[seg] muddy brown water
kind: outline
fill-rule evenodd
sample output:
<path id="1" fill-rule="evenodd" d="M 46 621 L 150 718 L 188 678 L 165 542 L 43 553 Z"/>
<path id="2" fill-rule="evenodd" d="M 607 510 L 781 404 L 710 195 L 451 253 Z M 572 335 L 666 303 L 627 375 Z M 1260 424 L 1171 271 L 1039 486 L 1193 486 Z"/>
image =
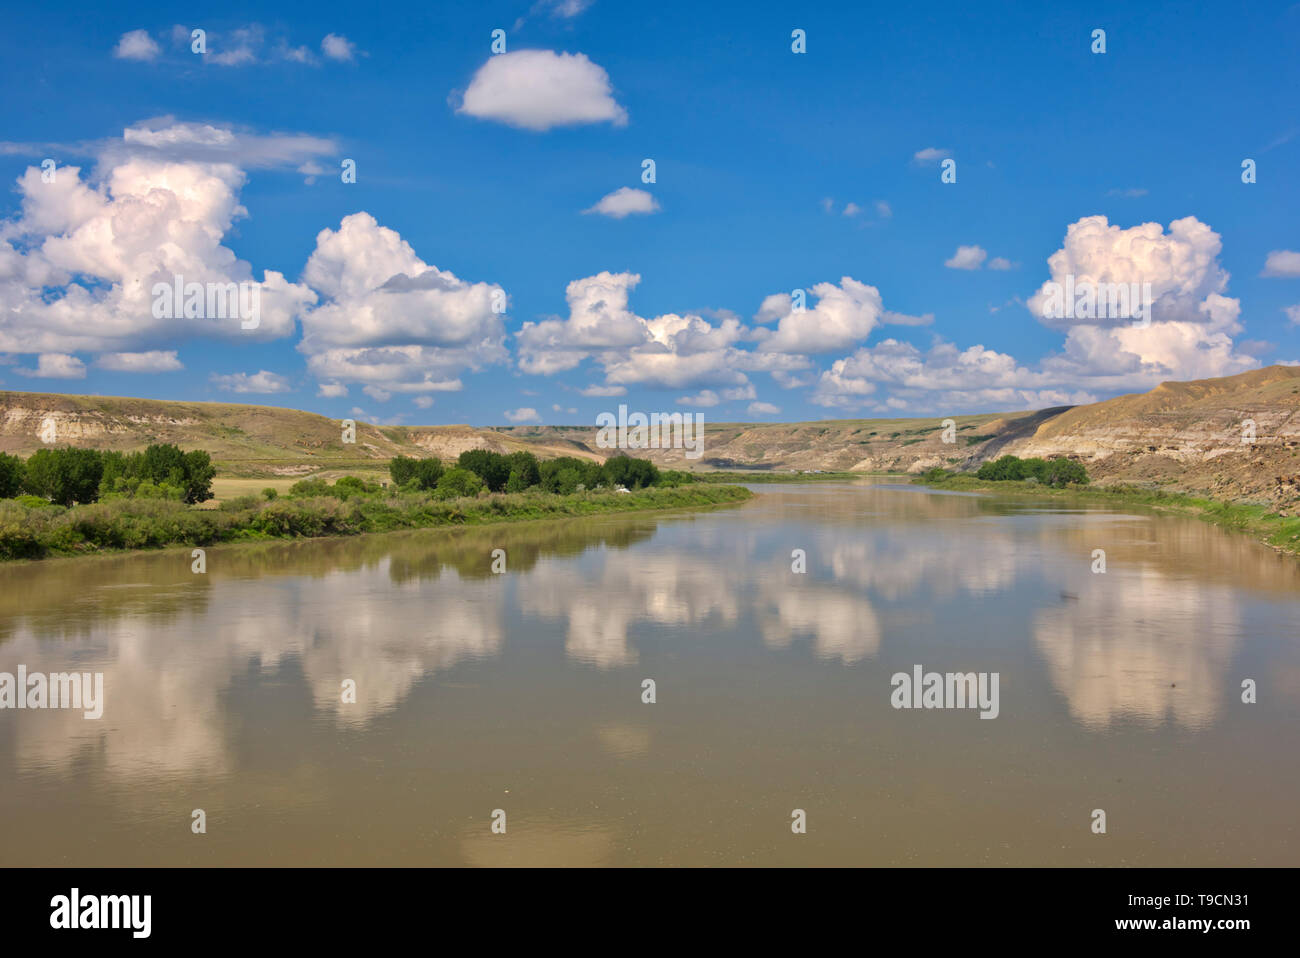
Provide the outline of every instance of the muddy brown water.
<path id="1" fill-rule="evenodd" d="M 1203 522 L 1092 506 L 938 492 L 886 482 L 756 486 L 756 499 L 737 508 L 208 549 L 206 574 L 192 573 L 189 550 L 0 566 L 0 672 L 103 672 L 104 715 L 97 721 L 71 710 L 0 710 L 0 865 L 1299 865 L 1300 562 Z M 998 717 L 985 721 L 975 709 L 894 709 L 892 677 L 917 667 L 941 673 L 998 673 Z M 505 550 L 506 572 L 492 573 L 492 550 Z M 804 810 L 806 834 L 791 831 L 793 810 Z M 792 572 L 794 549 L 806 554 L 806 574 Z M 194 810 L 204 810 L 206 834 L 192 832 Z M 1095 809 L 1106 812 L 1106 833 L 1093 833 Z M 1244 681 L 1255 682 L 1257 702 L 1242 702 Z M 654 680 L 655 703 L 643 702 L 644 680 Z M 496 811 L 505 812 L 505 834 L 491 830 Z M 344 702 L 344 682 L 356 683 L 356 703 Z"/>

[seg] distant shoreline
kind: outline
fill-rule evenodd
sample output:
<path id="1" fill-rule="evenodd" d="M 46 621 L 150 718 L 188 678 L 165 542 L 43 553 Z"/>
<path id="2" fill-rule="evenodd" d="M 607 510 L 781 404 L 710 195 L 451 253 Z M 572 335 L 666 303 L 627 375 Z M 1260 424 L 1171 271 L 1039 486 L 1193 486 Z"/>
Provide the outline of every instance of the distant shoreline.
<path id="1" fill-rule="evenodd" d="M 972 475 L 956 475 L 935 481 L 928 481 L 916 476 L 909 477 L 912 483 L 937 489 L 995 493 L 1006 495 L 1073 499 L 1148 507 L 1158 511 L 1195 518 L 1250 535 L 1279 553 L 1300 557 L 1300 516 L 1279 514 L 1262 504 L 1225 501 L 1128 485 L 1052 488 L 1026 481 L 994 481 L 977 479 Z"/>

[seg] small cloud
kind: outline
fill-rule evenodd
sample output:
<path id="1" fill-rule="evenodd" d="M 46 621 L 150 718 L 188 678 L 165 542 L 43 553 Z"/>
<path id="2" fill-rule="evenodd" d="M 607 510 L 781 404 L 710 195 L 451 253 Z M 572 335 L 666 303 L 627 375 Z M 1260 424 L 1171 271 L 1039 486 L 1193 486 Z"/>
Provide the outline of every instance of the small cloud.
<path id="1" fill-rule="evenodd" d="M 994 305 L 990 304 L 988 307 L 990 314 L 995 314 L 1008 306 L 1017 305 L 1025 309 L 1025 303 L 1020 297 L 1016 296 L 999 305 Z"/>
<path id="2" fill-rule="evenodd" d="M 541 423 L 541 418 L 537 410 L 531 407 L 521 407 L 517 409 L 504 411 L 504 415 L 507 420 L 513 423 L 534 422 Z"/>
<path id="3" fill-rule="evenodd" d="M 255 25 L 231 31 L 230 38 L 232 48 L 209 54 L 207 58 L 218 65 L 234 67 L 256 62 L 257 58 L 255 50 L 262 45 L 264 32 L 261 26 Z M 209 44 L 213 39 L 212 34 L 209 34 Z"/>
<path id="4" fill-rule="evenodd" d="M 233 67 L 255 62 L 256 58 L 251 49 L 245 45 L 230 51 L 210 55 L 212 61 L 219 65 Z"/>
<path id="5" fill-rule="evenodd" d="M 913 156 L 914 162 L 923 165 L 933 165 L 951 156 L 951 151 L 934 147 L 928 147 L 916 152 Z"/>
<path id="6" fill-rule="evenodd" d="M 845 207 L 842 213 L 843 216 L 852 217 L 856 216 L 862 213 L 862 208 L 855 203 L 849 202 Z"/>
<path id="7" fill-rule="evenodd" d="M 1300 277 L 1300 252 L 1285 250 L 1276 250 L 1268 254 L 1262 276 L 1290 278 Z"/>
<path id="8" fill-rule="evenodd" d="M 291 387 L 286 377 L 262 369 L 255 374 L 240 373 L 226 374 L 211 374 L 210 381 L 223 391 L 245 394 L 270 394 L 288 392 Z"/>
<path id="9" fill-rule="evenodd" d="M 706 389 L 693 396 L 682 396 L 674 401 L 679 405 L 695 406 L 709 408 L 717 405 L 722 401 L 718 394 L 712 390 Z"/>
<path id="10" fill-rule="evenodd" d="M 554 127 L 608 122 L 620 127 L 628 125 L 627 110 L 615 101 L 608 72 L 583 54 L 556 53 L 550 50 L 521 50 L 491 56 L 476 72 L 460 100 L 457 112 L 537 132 L 544 132 Z"/>
<path id="11" fill-rule="evenodd" d="M 391 392 L 375 385 L 368 385 L 363 388 L 363 393 L 380 402 L 387 402 L 392 396 Z"/>
<path id="12" fill-rule="evenodd" d="M 321 42 L 322 53 L 329 59 L 342 62 L 353 60 L 355 55 L 355 44 L 342 36 L 331 33 L 325 36 Z"/>
<path id="13" fill-rule="evenodd" d="M 944 262 L 946 268 L 968 270 L 978 270 L 987 256 L 986 250 L 977 245 L 959 246 L 952 257 Z"/>
<path id="14" fill-rule="evenodd" d="M 413 404 L 420 409 L 430 409 L 434 404 L 434 398 L 427 396 L 418 396 L 413 399 Z"/>
<path id="15" fill-rule="evenodd" d="M 319 386 L 317 395 L 321 397 L 330 398 L 341 398 L 348 396 L 348 390 L 347 386 L 341 383 L 323 383 Z"/>
<path id="16" fill-rule="evenodd" d="M 1138 198 L 1148 194 L 1148 190 L 1144 188 L 1136 188 L 1120 189 L 1116 188 L 1108 191 L 1106 195 L 1125 198 Z"/>
<path id="17" fill-rule="evenodd" d="M 1283 308 L 1285 313 L 1292 324 L 1300 326 L 1300 305 L 1294 305 Z"/>
<path id="18" fill-rule="evenodd" d="M 892 208 L 888 202 L 879 199 L 875 204 L 878 215 L 882 218 L 891 218 L 893 214 Z"/>
<path id="19" fill-rule="evenodd" d="M 524 25 L 530 16 L 546 13 L 553 19 L 573 19 L 591 6 L 595 0 L 537 0 L 530 9 L 527 14 L 518 18 L 514 24 L 514 29 L 518 29 Z"/>
<path id="20" fill-rule="evenodd" d="M 563 19 L 570 19 L 579 15 L 592 5 L 595 0 L 543 0 L 533 8 L 547 8 L 552 17 Z"/>
<path id="21" fill-rule="evenodd" d="M 990 270 L 1007 271 L 1017 268 L 1018 264 L 1014 263 L 1003 257 L 996 257 L 989 261 L 988 266 Z"/>
<path id="22" fill-rule="evenodd" d="M 118 372 L 143 373 L 158 373 L 182 370 L 185 366 L 178 360 L 177 351 L 124 352 L 101 354 L 93 364 L 98 368 Z"/>
<path id="23" fill-rule="evenodd" d="M 80 379 L 86 378 L 86 365 L 79 359 L 69 354 L 55 353 L 44 353 L 39 355 L 37 369 L 16 368 L 15 373 L 31 378 Z"/>
<path id="24" fill-rule="evenodd" d="M 752 399 L 756 399 L 756 389 L 750 382 L 743 385 L 722 390 L 721 394 L 711 389 L 705 389 L 693 396 L 682 396 L 675 400 L 676 404 L 703 407 L 713 407 L 724 401 L 734 401 Z"/>
<path id="25" fill-rule="evenodd" d="M 113 52 L 114 58 L 141 61 L 153 61 L 161 54 L 160 45 L 143 29 L 123 33 Z"/>
<path id="26" fill-rule="evenodd" d="M 582 212 L 586 214 L 595 213 L 617 219 L 621 219 L 631 214 L 649 214 L 659 211 L 660 207 L 654 197 L 648 191 L 626 187 L 622 187 L 606 195 L 592 207 Z"/>
<path id="27" fill-rule="evenodd" d="M 1265 151 L 1269 151 L 1292 140 L 1300 133 L 1300 129 L 1292 129 L 1272 141 L 1262 149 Z"/>
<path id="28" fill-rule="evenodd" d="M 916 326 L 931 325 L 934 320 L 934 313 L 928 313 L 918 316 L 890 311 L 884 311 L 881 317 L 883 322 L 897 325 Z"/>
<path id="29" fill-rule="evenodd" d="M 580 390 L 580 394 L 585 397 L 611 397 L 622 396 L 627 393 L 626 387 L 617 385 L 612 386 L 593 385 Z"/>
<path id="30" fill-rule="evenodd" d="M 278 58 L 285 61 L 304 64 L 313 64 L 317 61 L 311 51 L 305 46 L 290 47 L 282 41 L 277 47 L 275 53 Z"/>
<path id="31" fill-rule="evenodd" d="M 770 403 L 761 401 L 757 401 L 749 404 L 747 408 L 747 412 L 752 415 L 770 415 L 777 414 L 781 411 L 779 407 Z"/>
<path id="32" fill-rule="evenodd" d="M 833 213 L 834 202 L 833 199 L 829 197 L 826 197 L 821 200 L 821 205 L 825 213 Z"/>
<path id="33" fill-rule="evenodd" d="M 317 177 L 325 173 L 325 169 L 313 160 L 308 161 L 299 166 L 297 172 L 304 175 L 304 184 L 311 185 L 315 183 Z"/>
<path id="34" fill-rule="evenodd" d="M 571 415 L 576 415 L 578 411 L 576 408 L 571 407 L 567 408 L 563 407 L 559 404 L 552 404 L 552 411 L 559 413 L 565 413 Z"/>

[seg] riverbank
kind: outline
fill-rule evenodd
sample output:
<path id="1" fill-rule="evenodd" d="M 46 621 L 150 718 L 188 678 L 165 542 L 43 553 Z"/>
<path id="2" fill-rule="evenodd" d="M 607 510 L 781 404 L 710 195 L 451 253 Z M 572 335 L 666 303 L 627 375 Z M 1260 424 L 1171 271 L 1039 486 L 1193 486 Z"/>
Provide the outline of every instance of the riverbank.
<path id="1" fill-rule="evenodd" d="M 850 481 L 872 476 L 889 475 L 887 473 L 847 472 L 783 472 L 769 471 L 720 470 L 711 472 L 691 472 L 693 482 L 715 484 L 744 482 L 753 484 L 770 483 L 800 483 L 812 481 Z"/>
<path id="2" fill-rule="evenodd" d="M 29 505 L 16 500 L 0 500 L 0 560 L 28 559 L 159 548 L 178 545 L 206 546 L 219 543 L 354 535 L 414 529 L 718 506 L 742 502 L 754 496 L 750 490 L 734 485 L 695 484 L 676 487 L 653 487 L 630 492 L 598 491 L 562 495 L 537 492 L 491 494 L 472 498 L 438 499 L 426 493 L 395 493 L 382 496 L 287 498 L 259 501 L 250 496 L 224 502 L 218 509 L 205 509 L 170 500 L 124 499 L 70 507 Z"/>
<path id="3" fill-rule="evenodd" d="M 1095 486 L 1071 486 L 1058 490 L 1034 482 L 980 480 L 971 475 L 952 475 L 935 481 L 913 476 L 912 483 L 938 489 L 1039 497 L 1139 506 L 1173 514 L 1195 517 L 1251 536 L 1280 552 L 1300 556 L 1300 517 L 1276 513 L 1265 504 L 1224 501 L 1127 485 Z"/>

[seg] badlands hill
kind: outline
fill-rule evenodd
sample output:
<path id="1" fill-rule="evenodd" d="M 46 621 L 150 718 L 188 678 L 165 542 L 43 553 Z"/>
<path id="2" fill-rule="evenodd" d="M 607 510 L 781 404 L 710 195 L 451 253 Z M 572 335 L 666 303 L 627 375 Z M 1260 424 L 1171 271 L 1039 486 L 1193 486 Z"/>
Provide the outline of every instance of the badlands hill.
<path id="1" fill-rule="evenodd" d="M 635 452 L 671 468 L 797 471 L 919 472 L 935 466 L 965 470 L 1001 454 L 1063 456 L 1081 460 L 1098 482 L 1131 482 L 1210 494 L 1218 498 L 1289 502 L 1300 496 L 1300 367 L 1273 366 L 1226 378 L 1162 384 L 1148 393 L 1123 396 L 1090 405 L 1011 413 L 953 416 L 953 442 L 945 442 L 941 418 L 834 420 L 784 424 L 705 423 L 704 455 L 689 461 L 679 449 Z M 396 454 L 453 458 L 466 449 L 483 448 L 501 452 L 529 449 L 543 458 L 566 454 L 602 460 L 607 452 L 596 445 L 596 426 L 521 426 L 481 428 L 464 425 L 389 427 L 357 422 L 355 444 L 343 443 L 341 421 L 306 412 L 263 406 L 0 391 L 0 450 L 27 455 L 42 446 L 41 433 L 53 421 L 57 443 L 129 451 L 157 441 L 209 450 L 225 476 L 295 476 L 379 466 Z"/>
<path id="2" fill-rule="evenodd" d="M 55 444 L 125 451 L 141 449 L 152 443 L 173 443 L 185 449 L 200 448 L 209 451 L 223 474 L 239 476 L 297 476 L 362 467 L 379 467 L 396 455 L 453 459 L 467 449 L 484 448 L 504 453 L 528 448 L 541 456 L 576 455 L 598 460 L 605 457 L 561 443 L 529 442 L 501 432 L 464 426 L 387 427 L 355 422 L 355 443 L 343 442 L 343 421 L 303 411 L 267 406 L 0 391 L 0 451 L 26 456 L 46 444 L 42 439 L 52 425 Z"/>

